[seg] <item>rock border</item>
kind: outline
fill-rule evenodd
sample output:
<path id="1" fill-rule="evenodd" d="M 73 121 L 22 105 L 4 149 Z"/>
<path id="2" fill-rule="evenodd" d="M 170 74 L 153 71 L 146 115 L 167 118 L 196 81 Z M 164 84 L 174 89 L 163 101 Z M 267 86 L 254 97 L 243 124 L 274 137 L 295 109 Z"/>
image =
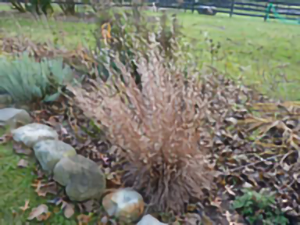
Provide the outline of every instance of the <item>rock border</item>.
<path id="1" fill-rule="evenodd" d="M 75 201 L 85 201 L 98 198 L 97 197 L 102 196 L 106 188 L 106 178 L 104 173 L 95 162 L 81 155 L 77 154 L 76 150 L 70 145 L 58 139 L 59 137 L 58 133 L 51 127 L 41 123 L 29 123 L 11 131 L 13 140 L 18 143 L 20 143 L 34 150 L 35 154 L 35 157 L 44 171 L 54 175 L 53 179 L 58 183 L 65 187 L 65 191 L 70 200 Z M 127 222 L 129 221 L 134 222 L 139 220 L 138 224 L 147 224 L 155 222 L 157 225 L 165 223 L 161 223 L 156 219 L 150 215 L 146 215 L 142 216 L 144 212 L 144 201 L 141 195 L 132 189 L 128 188 L 123 188 L 104 196 L 102 204 L 105 208 L 105 210 L 109 215 L 118 217 L 121 222 L 124 218 Z M 73 178 L 76 180 L 74 173 L 83 171 L 88 172 L 86 165 L 82 165 L 82 168 L 76 166 L 74 170 L 69 171 L 64 175 L 61 174 L 61 168 L 66 166 L 66 164 L 75 163 L 78 161 L 83 162 L 81 161 L 89 162 L 91 171 L 98 169 L 102 172 L 103 179 L 99 178 L 101 185 L 97 187 L 100 191 L 98 193 L 94 191 L 90 197 L 88 194 L 83 198 L 74 198 L 74 196 L 78 195 L 78 190 L 71 190 L 76 194 L 70 197 L 70 182 Z M 69 147 L 69 149 L 65 151 L 58 149 L 53 160 L 50 158 L 49 162 L 47 162 L 49 154 L 49 148 L 41 151 L 41 143 L 52 143 L 54 140 L 61 144 Z M 84 190 L 84 193 L 90 193 L 85 186 L 89 182 L 85 179 L 76 179 L 81 181 L 82 181 L 78 189 Z M 117 197 L 129 194 L 136 197 L 136 198 L 124 203 L 123 197 Z M 123 206 L 117 210 L 114 208 L 118 205 Z M 111 209 L 108 207 L 113 207 L 114 213 L 111 213 Z M 95 180 L 93 180 L 92 184 L 95 185 Z M 124 208 L 125 203 L 129 204 Z M 62 181 L 61 178 L 67 178 Z M 124 191 L 124 194 L 118 194 Z M 41 155 L 42 151 L 45 155 Z M 84 177 L 87 173 L 83 174 Z M 125 214 L 129 214 L 126 217 Z"/>

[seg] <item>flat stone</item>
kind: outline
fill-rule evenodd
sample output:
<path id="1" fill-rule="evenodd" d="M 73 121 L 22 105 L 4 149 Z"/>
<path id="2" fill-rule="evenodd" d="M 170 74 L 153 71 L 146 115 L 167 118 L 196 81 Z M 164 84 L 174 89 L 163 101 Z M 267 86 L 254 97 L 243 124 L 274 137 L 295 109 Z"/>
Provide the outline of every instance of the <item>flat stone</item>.
<path id="1" fill-rule="evenodd" d="M 66 187 L 66 192 L 69 198 L 74 201 L 83 201 L 96 198 L 96 199 L 100 198 L 104 191 L 106 187 L 106 182 L 105 175 L 95 162 L 91 161 L 91 160 L 80 155 L 74 155 L 74 156 L 62 158 L 56 165 L 53 172 L 54 174 L 54 180 Z"/>
<path id="2" fill-rule="evenodd" d="M 33 148 L 35 153 L 35 155 L 42 167 L 42 169 L 48 172 L 52 172 L 57 162 L 62 158 L 71 156 L 76 155 L 76 152 L 74 148 L 70 145 L 58 140 L 43 140 L 36 143 Z"/>
<path id="3" fill-rule="evenodd" d="M 136 224 L 139 225 L 168 225 L 167 223 L 163 223 L 158 220 L 152 216 L 148 214 L 148 215 L 143 216 L 143 218 Z"/>
<path id="4" fill-rule="evenodd" d="M 8 108 L 3 108 L 5 109 L 0 109 L 0 126 L 10 126 L 10 128 L 15 129 L 18 124 L 25 125 L 31 122 L 32 120 L 28 112 L 22 109 Z"/>
<path id="5" fill-rule="evenodd" d="M 125 189 L 120 189 L 114 192 L 107 195 L 103 198 L 102 204 L 109 216 L 114 216 L 118 217 L 120 221 L 129 223 L 132 222 L 136 221 L 142 214 L 144 210 L 144 202 L 142 196 L 137 192 L 129 188 L 123 188 Z"/>
<path id="6" fill-rule="evenodd" d="M 46 125 L 36 123 L 32 123 L 27 125 L 26 125 L 16 129 L 12 131 L 13 139 L 18 142 L 20 142 L 24 144 L 29 147 L 33 147 L 36 143 L 42 140 L 53 139 L 58 139 L 58 135 L 56 131 L 52 128 Z"/>

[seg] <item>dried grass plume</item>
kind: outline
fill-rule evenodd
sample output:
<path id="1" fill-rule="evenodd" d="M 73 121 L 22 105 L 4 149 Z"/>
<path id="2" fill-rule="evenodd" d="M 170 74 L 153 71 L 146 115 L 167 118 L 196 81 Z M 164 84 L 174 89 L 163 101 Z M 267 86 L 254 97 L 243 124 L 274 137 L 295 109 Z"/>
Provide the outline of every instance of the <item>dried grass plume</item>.
<path id="1" fill-rule="evenodd" d="M 186 203 L 193 199 L 200 199 L 203 195 L 203 188 L 210 189 L 214 173 L 208 167 L 206 161 L 207 152 L 210 144 L 211 136 L 205 121 L 207 105 L 207 100 L 204 96 L 201 83 L 191 76 L 185 78 L 182 71 L 173 64 L 167 64 L 155 48 L 148 52 L 147 59 L 141 56 L 136 58 L 137 70 L 141 78 L 141 84 L 137 85 L 129 70 L 117 60 L 115 61 L 120 72 L 110 69 L 111 77 L 107 82 L 97 81 L 92 81 L 89 90 L 81 88 L 71 88 L 75 96 L 76 104 L 82 109 L 86 116 L 95 120 L 103 126 L 111 143 L 123 149 L 120 155 L 126 162 L 124 168 L 125 172 L 123 178 L 126 186 L 130 186 L 142 193 L 154 210 L 165 211 L 183 212 Z"/>

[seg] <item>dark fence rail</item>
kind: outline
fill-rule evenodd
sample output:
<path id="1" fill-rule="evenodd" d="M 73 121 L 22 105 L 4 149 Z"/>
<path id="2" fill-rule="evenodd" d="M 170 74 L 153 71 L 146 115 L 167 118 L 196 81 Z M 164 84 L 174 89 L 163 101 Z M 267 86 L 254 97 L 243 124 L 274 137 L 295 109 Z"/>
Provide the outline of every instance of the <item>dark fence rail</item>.
<path id="1" fill-rule="evenodd" d="M 272 1 L 271 0 L 267 1 L 253 1 L 231 0 L 229 1 L 214 1 L 198 2 L 192 1 L 192 3 L 186 4 L 182 6 L 187 10 L 198 11 L 203 12 L 203 8 L 208 7 L 212 9 L 217 13 L 225 13 L 232 17 L 233 15 L 256 17 L 261 17 L 265 19 L 263 20 L 270 19 L 280 19 L 285 21 L 290 20 L 296 20 L 300 22 L 300 3 L 294 2 Z"/>
<path id="2" fill-rule="evenodd" d="M 181 1 L 175 0 L 148 0 L 147 2 L 148 6 L 152 6 L 154 2 L 157 8 L 176 9 L 183 9 L 186 11 L 191 10 L 192 12 L 197 11 L 202 14 L 209 14 L 214 15 L 217 13 L 223 13 L 227 14 L 231 17 L 235 15 L 241 16 L 260 17 L 265 19 L 263 20 L 271 19 L 292 20 L 296 20 L 300 23 L 300 0 L 296 1 L 288 1 L 284 2 L 283 0 L 278 1 L 274 0 L 201 0 L 185 0 Z M 74 2 L 66 1 L 53 0 L 52 3 L 59 4 L 70 4 L 83 5 L 90 4 L 85 1 L 78 0 Z M 132 6 L 132 0 L 128 1 L 121 1 L 116 2 L 114 6 Z M 0 0 L 0 2 L 9 2 L 9 0 Z M 20 3 L 24 2 L 24 0 L 19 0 Z"/>

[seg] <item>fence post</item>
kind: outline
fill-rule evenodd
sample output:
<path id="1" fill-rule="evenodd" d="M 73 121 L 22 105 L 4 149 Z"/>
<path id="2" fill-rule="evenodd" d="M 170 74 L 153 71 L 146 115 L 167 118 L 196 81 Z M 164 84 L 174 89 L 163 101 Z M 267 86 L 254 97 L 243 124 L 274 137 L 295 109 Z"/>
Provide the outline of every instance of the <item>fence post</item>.
<path id="1" fill-rule="evenodd" d="M 192 0 L 192 13 L 194 13 L 195 7 L 195 0 Z"/>
<path id="2" fill-rule="evenodd" d="M 270 6 L 271 0 L 268 0 L 266 4 L 266 11 L 264 19 L 265 23 L 266 22 L 268 17 L 269 17 L 270 11 Z"/>
<path id="3" fill-rule="evenodd" d="M 232 0 L 231 3 L 230 17 L 234 16 L 233 15 L 235 3 L 235 0 Z"/>

